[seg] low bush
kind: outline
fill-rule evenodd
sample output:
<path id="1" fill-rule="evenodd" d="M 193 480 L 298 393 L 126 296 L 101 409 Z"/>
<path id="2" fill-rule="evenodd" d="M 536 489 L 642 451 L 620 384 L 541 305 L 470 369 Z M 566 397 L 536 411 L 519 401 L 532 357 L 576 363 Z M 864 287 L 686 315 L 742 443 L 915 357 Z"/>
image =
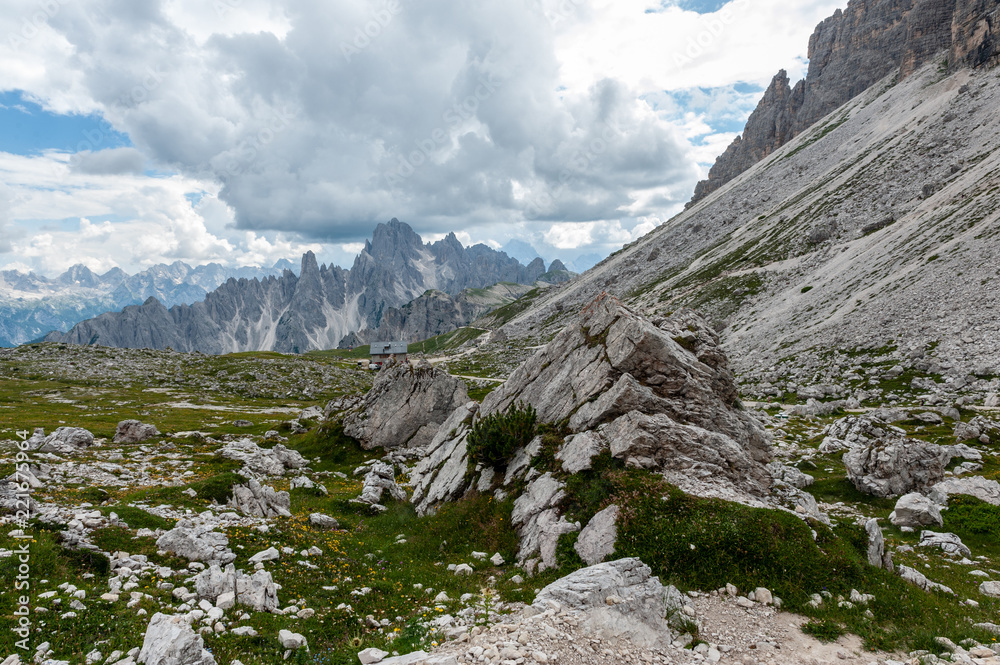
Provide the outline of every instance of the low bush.
<path id="1" fill-rule="evenodd" d="M 527 445 L 535 437 L 537 414 L 533 407 L 519 403 L 510 406 L 505 412 L 491 414 L 479 420 L 473 427 L 468 437 L 467 444 L 469 457 L 474 461 L 489 467 L 505 466 L 513 453 L 519 448 Z"/>

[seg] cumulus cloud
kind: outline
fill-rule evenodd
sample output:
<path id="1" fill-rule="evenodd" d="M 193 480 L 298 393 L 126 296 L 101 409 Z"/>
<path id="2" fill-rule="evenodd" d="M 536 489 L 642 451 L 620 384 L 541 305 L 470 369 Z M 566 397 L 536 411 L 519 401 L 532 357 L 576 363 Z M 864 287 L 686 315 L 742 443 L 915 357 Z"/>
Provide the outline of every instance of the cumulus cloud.
<path id="1" fill-rule="evenodd" d="M 0 249 L 8 253 L 9 260 L 0 265 L 26 264 L 41 274 L 54 275 L 79 262 L 100 273 L 116 266 L 134 272 L 157 263 L 168 263 L 179 260 L 192 264 L 216 262 L 232 265 L 272 265 L 280 258 L 294 257 L 308 250 L 319 251 L 321 246 L 275 232 L 250 233 L 234 228 L 234 213 L 217 197 L 218 184 L 177 176 L 149 177 L 142 175 L 95 175 L 75 170 L 67 154 L 53 152 L 38 156 L 22 156 L 0 153 L 0 182 L 10 183 L 0 186 Z M 29 231 L 10 220 L 49 220 Z"/>
<path id="2" fill-rule="evenodd" d="M 727 145 L 759 93 L 777 69 L 802 70 L 808 33 L 842 0 L 808 0 L 793 7 L 775 0 L 733 0 L 706 14 L 641 0 L 484 0 L 472 4 L 449 0 L 162 0 L 138 3 L 127 0 L 81 0 L 46 3 L 39 20 L 36 0 L 10 0 L 0 21 L 0 33 L 16 37 L 0 47 L 0 80 L 57 113 L 100 113 L 136 147 L 49 156 L 47 166 L 88 182 L 83 197 L 58 186 L 45 200 L 37 193 L 17 209 L 31 220 L 110 216 L 133 261 L 153 257 L 264 262 L 277 251 L 320 243 L 339 261 L 378 223 L 396 215 L 427 236 L 462 230 L 471 242 L 502 244 L 519 228 L 540 248 L 604 252 L 680 209 L 713 157 Z M 146 177 L 149 193 L 137 185 L 147 167 L 177 174 L 171 178 Z M 132 220 L 142 233 L 119 231 L 121 219 Z M 28 173 L 15 178 L 44 181 L 46 174 Z"/>
<path id="3" fill-rule="evenodd" d="M 144 172 L 145 158 L 137 149 L 126 147 L 94 151 L 83 151 L 74 154 L 69 163 L 71 170 L 78 173 L 97 175 L 137 174 Z"/>

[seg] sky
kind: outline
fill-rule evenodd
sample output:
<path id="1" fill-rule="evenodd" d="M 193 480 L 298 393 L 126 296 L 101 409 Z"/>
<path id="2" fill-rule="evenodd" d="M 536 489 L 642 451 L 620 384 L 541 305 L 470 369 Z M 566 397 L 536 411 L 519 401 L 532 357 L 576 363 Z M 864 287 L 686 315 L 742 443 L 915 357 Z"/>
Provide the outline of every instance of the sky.
<path id="1" fill-rule="evenodd" d="M 679 212 L 718 154 L 738 135 L 761 94 L 779 68 L 796 81 L 806 72 L 808 36 L 840 3 L 830 0 L 805 0 L 793 6 L 774 0 L 337 0 L 7 0 L 0 21 L 0 267 L 53 276 L 79 262 L 100 273 L 117 266 L 131 273 L 157 263 L 266 265 L 313 250 L 323 262 L 349 267 L 377 224 L 398 217 L 431 242 L 453 231 L 464 244 L 527 242 L 545 258 L 588 263 L 631 242 Z"/>

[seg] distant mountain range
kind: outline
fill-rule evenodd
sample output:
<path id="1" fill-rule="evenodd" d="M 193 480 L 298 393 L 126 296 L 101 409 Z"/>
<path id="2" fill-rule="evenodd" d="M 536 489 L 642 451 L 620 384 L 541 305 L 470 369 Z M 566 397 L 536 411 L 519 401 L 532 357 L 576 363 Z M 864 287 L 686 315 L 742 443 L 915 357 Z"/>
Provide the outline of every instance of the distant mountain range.
<path id="1" fill-rule="evenodd" d="M 541 257 L 525 265 L 508 255 L 481 244 L 465 248 L 452 233 L 438 242 L 427 244 L 407 225 L 395 219 L 378 226 L 349 271 L 336 266 L 319 266 L 313 252 L 303 255 L 299 276 L 288 270 L 278 277 L 228 279 L 200 302 L 169 307 L 152 296 L 143 303 L 78 323 L 68 333 L 54 332 L 44 338 L 51 341 L 133 348 L 166 348 L 215 354 L 231 352 L 269 350 L 294 353 L 337 347 L 344 338 L 361 330 L 376 331 L 386 316 L 431 290 L 456 295 L 467 289 L 480 289 L 500 283 L 532 284 L 545 275 L 556 282 L 570 276 L 561 263 L 553 262 L 549 276 Z M 388 318 L 402 333 L 406 316 L 397 311 Z M 460 307 L 456 309 L 478 312 L 478 308 Z"/>
<path id="2" fill-rule="evenodd" d="M 290 261 L 283 259 L 270 268 L 247 267 L 229 268 L 216 263 L 193 267 L 182 262 L 156 265 L 131 276 L 117 267 L 99 276 L 83 265 L 75 265 L 54 279 L 17 271 L 0 271 L 0 346 L 15 346 L 38 338 L 51 330 L 66 331 L 79 322 L 106 312 L 141 303 L 152 297 L 169 306 L 198 302 L 230 278 L 261 278 L 280 275 L 286 270 L 297 267 Z"/>

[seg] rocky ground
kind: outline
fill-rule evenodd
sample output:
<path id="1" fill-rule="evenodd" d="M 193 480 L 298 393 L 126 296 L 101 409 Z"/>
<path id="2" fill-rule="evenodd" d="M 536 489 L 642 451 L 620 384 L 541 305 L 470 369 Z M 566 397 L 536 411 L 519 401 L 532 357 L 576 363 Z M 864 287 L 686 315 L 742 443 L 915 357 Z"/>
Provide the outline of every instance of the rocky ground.
<path id="1" fill-rule="evenodd" d="M 332 356 L 223 356 L 39 345 L 1 352 L 0 361 L 3 527 L 0 531 L 0 568 L 13 580 L 26 542 L 30 555 L 27 604 L 12 587 L 0 591 L 3 615 L 30 617 L 26 635 L 4 634 L 1 651 L 26 661 L 160 665 L 298 662 L 333 663 L 364 662 L 492 663 L 602 662 L 689 663 L 932 662 L 995 662 L 983 649 L 995 644 L 1000 580 L 1000 428 L 996 409 L 947 396 L 933 405 L 902 384 L 892 407 L 786 393 L 783 402 L 740 402 L 713 332 L 695 318 L 645 320 L 609 301 L 596 305 L 538 356 L 478 404 L 439 367 L 388 368 L 365 399 L 373 377 Z M 547 422 L 561 422 L 512 458 L 503 474 L 474 465 L 465 457 L 469 421 L 529 400 Z M 607 557 L 614 565 L 641 557 L 663 580 L 608 584 Z M 596 569 L 599 591 L 565 593 L 573 575 Z M 381 440 L 382 422 L 406 412 L 395 442 Z M 32 518 L 25 523 L 15 512 L 29 494 Z M 484 361 L 488 347 L 461 355 L 462 362 Z M 651 448 L 646 431 L 665 439 Z M 785 574 L 766 568 L 778 560 Z"/>

